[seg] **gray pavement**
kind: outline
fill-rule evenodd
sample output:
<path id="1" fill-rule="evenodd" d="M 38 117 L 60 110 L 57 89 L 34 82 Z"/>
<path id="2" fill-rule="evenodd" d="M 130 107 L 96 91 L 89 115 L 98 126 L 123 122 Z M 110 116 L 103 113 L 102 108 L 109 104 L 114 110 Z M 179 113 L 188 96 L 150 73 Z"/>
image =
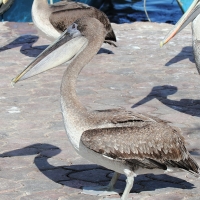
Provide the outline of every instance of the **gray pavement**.
<path id="1" fill-rule="evenodd" d="M 0 23 L 0 200 L 31 200 L 95 200 L 103 198 L 81 194 L 82 186 L 99 185 L 104 185 L 108 183 L 112 175 L 112 171 L 88 162 L 75 153 L 66 136 L 61 115 L 59 91 L 62 75 L 67 66 L 63 65 L 32 78 L 21 82 L 12 87 L 9 82 L 51 42 L 38 36 L 36 30 L 32 24 L 24 23 Z M 82 103 L 90 109 L 101 109 L 121 107 L 138 112 L 150 114 L 169 121 L 175 126 L 180 127 L 186 140 L 188 149 L 200 165 L 200 91 L 200 79 L 195 66 L 191 43 L 191 30 L 189 26 L 167 45 L 161 49 L 159 43 L 172 26 L 164 24 L 136 22 L 132 24 L 117 25 L 112 24 L 118 38 L 117 48 L 104 44 L 99 52 L 81 73 L 77 85 L 77 90 Z M 151 174 L 140 175 L 136 179 L 130 195 L 131 199 L 159 200 L 200 199 L 200 180 L 185 172 L 180 173 L 155 175 Z M 124 176 L 121 176 L 116 186 L 123 189 L 125 185 Z"/>

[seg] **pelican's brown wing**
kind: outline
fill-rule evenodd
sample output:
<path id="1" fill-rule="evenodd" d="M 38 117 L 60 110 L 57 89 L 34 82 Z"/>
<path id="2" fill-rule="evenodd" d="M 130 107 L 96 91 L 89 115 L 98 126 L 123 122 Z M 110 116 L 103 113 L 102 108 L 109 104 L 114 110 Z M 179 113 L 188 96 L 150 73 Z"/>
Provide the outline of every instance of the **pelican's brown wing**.
<path id="1" fill-rule="evenodd" d="M 197 164 L 190 156 L 184 145 L 184 139 L 177 130 L 166 124 L 158 123 L 154 123 L 150 124 L 147 124 L 141 127 L 121 127 L 107 128 L 87 130 L 82 134 L 81 141 L 86 147 L 96 152 L 115 159 L 119 159 L 124 160 L 128 163 L 148 168 L 162 168 L 166 170 L 167 166 L 182 168 L 186 170 L 191 171 L 198 173 L 199 168 Z"/>
<path id="2" fill-rule="evenodd" d="M 59 2 L 55 4 L 53 4 L 50 8 L 52 11 L 49 19 L 51 23 L 57 31 L 62 32 L 66 30 L 66 28 L 79 18 L 88 17 L 92 17 L 98 19 L 104 26 L 107 32 L 105 39 L 106 40 L 116 41 L 116 37 L 109 20 L 105 14 L 99 10 L 95 8 L 82 3 L 71 2 L 67 2 L 63 1 L 64 2 Z"/>

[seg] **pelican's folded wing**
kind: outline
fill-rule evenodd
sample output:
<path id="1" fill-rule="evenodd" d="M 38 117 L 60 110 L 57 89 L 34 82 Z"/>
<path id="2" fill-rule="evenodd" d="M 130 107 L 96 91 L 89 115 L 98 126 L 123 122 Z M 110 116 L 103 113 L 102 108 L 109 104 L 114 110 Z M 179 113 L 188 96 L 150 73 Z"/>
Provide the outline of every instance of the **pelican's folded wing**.
<path id="1" fill-rule="evenodd" d="M 65 2 L 59 2 L 55 4 L 51 5 L 52 12 L 49 18 L 49 19 L 51 23 L 57 31 L 61 32 L 65 31 L 67 27 L 75 21 L 80 18 L 87 17 L 92 17 L 98 19 L 104 26 L 107 32 L 107 34 L 104 41 L 112 45 L 116 46 L 115 44 L 110 41 L 115 41 L 116 43 L 116 37 L 109 20 L 107 16 L 101 11 L 93 7 L 83 3 L 73 2 L 67 2 L 63 1 Z"/>
<path id="2" fill-rule="evenodd" d="M 181 136 L 178 131 L 166 124 L 159 124 L 148 124 L 141 127 L 118 127 L 110 128 L 94 129 L 88 130 L 83 133 L 81 138 L 81 142 L 88 148 L 98 153 L 102 154 L 111 158 L 116 159 L 124 160 L 129 163 L 134 163 L 140 166 L 148 168 L 161 168 L 165 169 L 169 166 L 177 167 L 198 172 L 198 166 L 195 161 L 191 158 L 184 145 L 184 140 Z"/>
<path id="3" fill-rule="evenodd" d="M 84 17 L 93 17 L 95 9 L 95 8 L 89 6 L 85 4 L 73 2 L 59 2 L 59 4 L 52 5 L 51 8 L 53 10 L 49 18 L 50 21 L 54 28 L 61 32 L 65 31 L 68 26 L 78 19 Z"/>

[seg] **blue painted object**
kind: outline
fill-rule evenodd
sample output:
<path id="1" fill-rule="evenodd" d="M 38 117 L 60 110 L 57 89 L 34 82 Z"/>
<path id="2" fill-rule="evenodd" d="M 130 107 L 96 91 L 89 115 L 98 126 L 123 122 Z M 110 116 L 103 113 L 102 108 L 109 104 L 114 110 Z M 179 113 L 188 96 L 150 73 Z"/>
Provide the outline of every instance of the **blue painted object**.
<path id="1" fill-rule="evenodd" d="M 87 4 L 97 8 L 100 8 L 104 1 L 105 0 L 77 0 L 77 2 L 79 2 Z"/>
<path id="2" fill-rule="evenodd" d="M 185 11 L 186 12 L 190 5 L 192 4 L 193 0 L 177 0 L 178 3 L 180 7 L 184 14 Z"/>
<path id="3" fill-rule="evenodd" d="M 3 14 L 3 17 L 4 21 L 9 21 L 26 22 L 32 22 L 31 12 L 31 8 L 33 3 L 33 0 L 15 0 L 13 4 L 9 10 Z M 61 0 L 54 0 L 54 3 L 59 1 Z"/>
<path id="4" fill-rule="evenodd" d="M 32 22 L 31 12 L 31 8 L 33 3 L 33 0 L 14 0 L 14 2 L 10 9 L 6 12 L 4 13 L 3 18 L 4 21 L 9 21 L 26 22 Z M 98 8 L 99 7 L 100 7 L 103 1 L 104 0 L 78 0 L 78 2 L 87 3 L 85 4 L 91 5 Z M 54 3 L 61 1 L 59 0 L 53 0 Z"/>
<path id="5" fill-rule="evenodd" d="M 93 6 L 101 9 L 108 14 L 110 20 L 115 23 L 131 23 L 135 21 L 146 21 L 147 19 L 144 10 L 143 6 L 144 0 L 73 0 L 76 1 L 83 2 Z M 181 17 L 182 13 L 178 5 L 178 1 L 172 0 L 148 0 L 146 5 L 149 16 L 153 22 L 165 22 L 175 24 L 178 20 Z M 14 0 L 14 2 L 10 9 L 6 11 L 3 15 L 0 16 L 0 20 L 8 21 L 21 22 L 32 22 L 31 12 L 31 8 L 34 0 Z M 60 0 L 53 0 L 54 3 Z M 192 0 L 185 0 L 186 3 Z M 109 3 L 113 3 L 110 6 Z"/>

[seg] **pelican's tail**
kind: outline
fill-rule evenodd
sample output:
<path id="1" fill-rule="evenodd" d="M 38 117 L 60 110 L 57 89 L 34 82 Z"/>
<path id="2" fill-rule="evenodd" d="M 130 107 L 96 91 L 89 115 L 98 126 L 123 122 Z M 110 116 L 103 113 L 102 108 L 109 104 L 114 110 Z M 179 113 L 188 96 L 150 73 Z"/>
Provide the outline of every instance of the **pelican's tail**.
<path id="1" fill-rule="evenodd" d="M 190 168 L 191 169 L 187 170 L 195 176 L 200 177 L 200 169 L 196 161 L 190 156 L 188 157 L 188 161 Z"/>
<path id="2" fill-rule="evenodd" d="M 190 172 L 192 174 L 197 177 L 200 177 L 200 171 L 199 171 L 200 169 L 196 161 L 189 155 L 188 156 L 188 157 L 179 161 L 175 161 L 169 160 L 170 161 L 165 161 L 165 164 L 168 166 L 182 169 L 182 170 Z"/>
<path id="3" fill-rule="evenodd" d="M 117 41 L 116 36 L 113 30 L 112 30 L 108 32 L 105 38 L 105 40 L 109 40 L 117 42 L 115 41 Z"/>

